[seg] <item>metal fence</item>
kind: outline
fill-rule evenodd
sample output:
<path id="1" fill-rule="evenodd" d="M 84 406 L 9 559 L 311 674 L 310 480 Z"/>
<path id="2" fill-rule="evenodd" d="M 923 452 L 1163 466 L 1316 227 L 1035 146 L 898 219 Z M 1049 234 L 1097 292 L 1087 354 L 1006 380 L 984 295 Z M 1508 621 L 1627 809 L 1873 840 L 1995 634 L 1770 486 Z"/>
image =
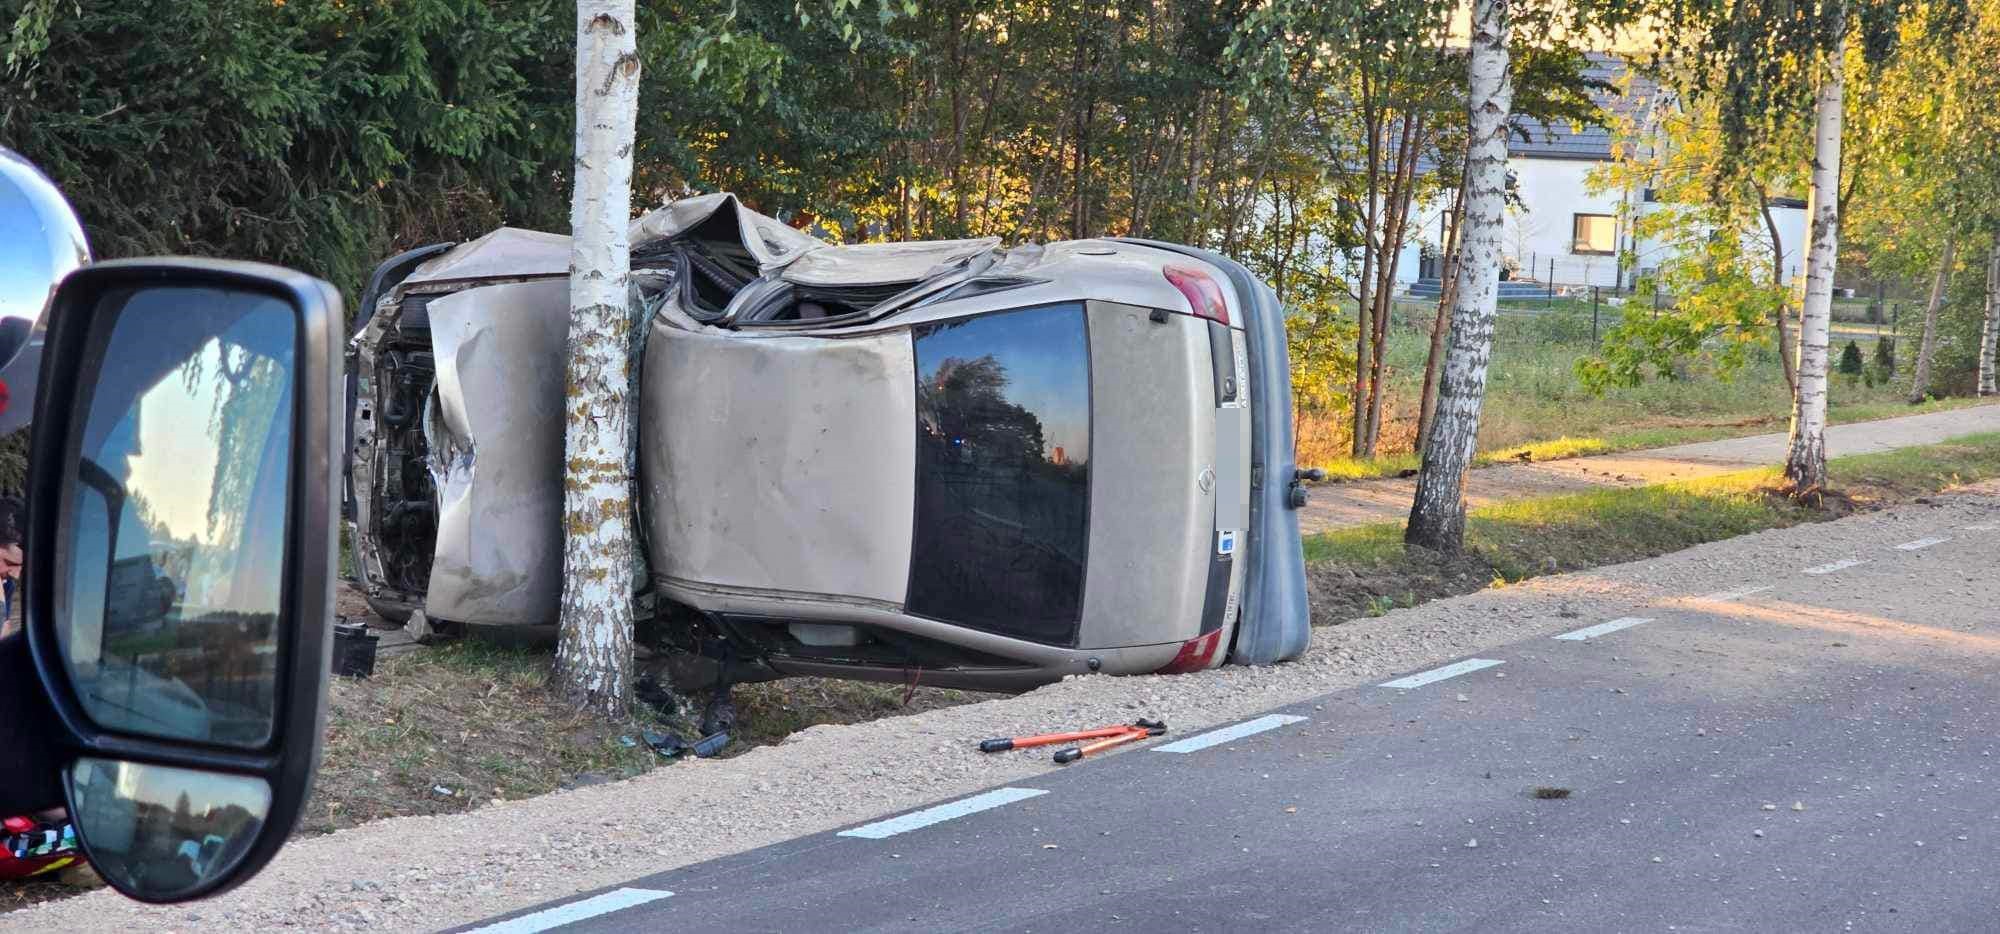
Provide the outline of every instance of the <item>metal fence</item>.
<path id="1" fill-rule="evenodd" d="M 1632 313 L 1656 317 L 1674 309 L 1680 297 L 1660 290 L 1638 291 L 1624 287 L 1598 286 L 1565 286 L 1547 282 L 1516 282 L 1511 290 L 1505 287 L 1497 310 L 1503 325 L 1534 322 L 1533 333 L 1552 340 L 1597 342 Z M 1905 333 L 1905 320 L 1913 332 L 1921 326 L 1922 302 L 1878 296 L 1867 298 L 1835 298 L 1829 344 L 1836 355 L 1850 339 L 1861 344 L 1864 351 L 1872 351 L 1874 342 L 1884 338 L 1915 337 Z M 1434 294 L 1407 294 L 1397 297 L 1394 326 L 1428 334 L 1436 318 L 1438 297 Z M 1798 311 L 1794 304 L 1791 319 L 1795 334 Z"/>

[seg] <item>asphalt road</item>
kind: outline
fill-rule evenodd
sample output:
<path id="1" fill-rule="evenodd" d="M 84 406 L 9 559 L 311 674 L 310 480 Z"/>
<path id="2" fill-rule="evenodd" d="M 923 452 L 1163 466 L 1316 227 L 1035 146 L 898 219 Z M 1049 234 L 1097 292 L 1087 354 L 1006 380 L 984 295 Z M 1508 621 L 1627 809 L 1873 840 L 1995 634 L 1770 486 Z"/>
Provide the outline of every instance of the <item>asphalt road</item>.
<path id="1" fill-rule="evenodd" d="M 2000 773 L 1995 772 L 2000 679 L 2000 607 L 1993 581 L 2000 525 L 1937 528 L 1916 541 L 1881 541 L 1834 565 L 1776 569 L 1755 593 L 1672 595 L 1613 619 L 1576 618 L 1585 638 L 1539 638 L 1480 654 L 1493 664 L 1411 687 L 1365 686 L 1273 711 L 1299 720 L 1179 755 L 1147 749 L 1096 759 L 966 800 L 1004 804 L 914 827 L 924 814 L 803 838 L 660 874 L 472 926 L 504 931 L 1054 930 L 1081 926 L 1138 930 L 1710 931 L 1715 930 L 1993 930 L 2000 922 Z M 1537 789 L 1566 789 L 1567 797 L 1537 798 Z"/>

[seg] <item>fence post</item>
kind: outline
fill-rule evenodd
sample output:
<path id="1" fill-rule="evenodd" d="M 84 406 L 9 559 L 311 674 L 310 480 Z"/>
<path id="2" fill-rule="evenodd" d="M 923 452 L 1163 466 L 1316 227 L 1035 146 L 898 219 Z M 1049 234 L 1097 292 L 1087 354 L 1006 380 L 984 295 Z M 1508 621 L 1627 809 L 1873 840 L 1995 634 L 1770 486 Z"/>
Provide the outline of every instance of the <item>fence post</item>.
<path id="1" fill-rule="evenodd" d="M 1593 344 L 1599 340 L 1599 287 L 1591 285 L 1592 332 L 1592 338 Z"/>
<path id="2" fill-rule="evenodd" d="M 1553 308 L 1554 293 L 1555 285 L 1554 281 L 1556 260 L 1552 256 L 1549 265 L 1549 270 L 1548 279 L 1546 287 L 1548 300 L 1551 308 Z"/>

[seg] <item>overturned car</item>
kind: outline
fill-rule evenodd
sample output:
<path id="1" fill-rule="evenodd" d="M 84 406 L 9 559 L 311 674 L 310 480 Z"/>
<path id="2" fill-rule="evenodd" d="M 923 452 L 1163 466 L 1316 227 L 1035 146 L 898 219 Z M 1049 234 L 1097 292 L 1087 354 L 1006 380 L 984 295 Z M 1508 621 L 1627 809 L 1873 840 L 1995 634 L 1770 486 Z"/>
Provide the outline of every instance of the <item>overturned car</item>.
<path id="1" fill-rule="evenodd" d="M 1024 689 L 1078 672 L 1141 673 L 1284 661 L 1303 652 L 1310 630 L 1296 513 L 1305 496 L 1294 465 L 1283 314 L 1270 290 L 1233 261 L 1193 248 L 1118 238 L 1004 248 L 994 239 L 839 246 L 825 243 L 719 194 L 677 201 L 638 220 L 632 230 L 636 526 L 642 538 L 639 607 L 722 681 L 805 674 L 997 690 Z M 504 228 L 476 241 L 417 250 L 384 263 L 365 294 L 353 337 L 348 506 L 357 581 L 382 616 L 492 625 L 554 624 L 561 592 L 564 349 L 567 336 L 567 237 Z"/>

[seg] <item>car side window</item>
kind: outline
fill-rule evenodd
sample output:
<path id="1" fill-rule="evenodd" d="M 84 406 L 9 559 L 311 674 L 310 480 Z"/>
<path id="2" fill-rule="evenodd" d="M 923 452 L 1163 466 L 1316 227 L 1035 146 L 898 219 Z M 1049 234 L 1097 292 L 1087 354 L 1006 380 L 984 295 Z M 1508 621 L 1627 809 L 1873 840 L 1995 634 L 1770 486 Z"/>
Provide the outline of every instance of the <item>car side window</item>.
<path id="1" fill-rule="evenodd" d="M 1090 367 L 1083 305 L 1077 302 L 987 314 L 921 326 L 913 330 L 917 382 L 917 446 L 915 523 L 907 610 L 912 614 L 1047 644 L 1075 643 L 1082 601 L 1088 534 L 1090 435 Z"/>

